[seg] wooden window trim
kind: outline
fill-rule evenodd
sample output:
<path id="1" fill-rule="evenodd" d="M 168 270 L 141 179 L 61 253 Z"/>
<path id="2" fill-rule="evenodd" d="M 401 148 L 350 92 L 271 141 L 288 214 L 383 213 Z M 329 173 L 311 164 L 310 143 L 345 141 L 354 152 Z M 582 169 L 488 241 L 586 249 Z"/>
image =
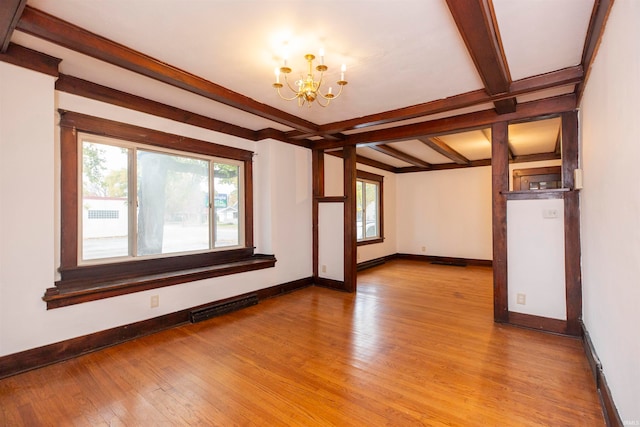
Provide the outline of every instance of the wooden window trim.
<path id="1" fill-rule="evenodd" d="M 376 244 L 384 242 L 384 212 L 383 181 L 384 177 L 373 173 L 360 170 L 357 170 L 357 179 L 362 179 L 377 182 L 379 186 L 379 201 L 378 205 L 379 211 L 378 224 L 380 233 L 379 234 L 379 238 L 357 241 L 357 246 L 363 246 L 372 244 Z"/>
<path id="2" fill-rule="evenodd" d="M 60 110 L 61 146 L 61 255 L 60 268 L 61 280 L 55 282 L 55 287 L 48 289 L 43 297 L 49 309 L 202 279 L 272 267 L 276 261 L 274 256 L 254 254 L 253 239 L 253 205 L 252 164 L 253 152 L 198 140 L 68 111 Z M 203 253 L 160 257 L 156 258 L 89 265 L 78 265 L 78 180 L 79 160 L 77 136 L 79 132 L 106 136 L 159 147 L 241 161 L 244 166 L 244 185 L 245 219 L 244 248 L 225 250 L 218 249 Z"/>

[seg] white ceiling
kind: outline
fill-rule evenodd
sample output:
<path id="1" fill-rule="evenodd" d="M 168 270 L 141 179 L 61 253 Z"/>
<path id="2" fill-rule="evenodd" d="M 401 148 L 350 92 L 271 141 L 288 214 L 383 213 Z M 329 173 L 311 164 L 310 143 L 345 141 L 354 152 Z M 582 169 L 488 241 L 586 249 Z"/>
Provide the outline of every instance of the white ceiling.
<path id="1" fill-rule="evenodd" d="M 313 1 L 207 0 L 28 0 L 27 4 L 90 31 L 263 103 L 318 124 L 332 123 L 428 102 L 482 89 L 483 84 L 448 8 L 445 0 L 319 0 Z M 492 0 L 499 34 L 511 79 L 516 80 L 580 64 L 594 0 Z M 133 73 L 15 30 L 11 41 L 63 59 L 60 72 L 258 131 L 268 127 L 286 131 L 292 128 L 238 110 Z M 328 82 L 337 80 L 341 63 L 347 64 L 344 94 L 325 109 L 315 105 L 299 108 L 296 103 L 280 100 L 272 87 L 274 67 L 281 65 L 285 43 L 289 51 L 289 64 L 295 71 L 304 69 L 304 53 L 317 54 L 321 46 L 325 51 L 325 64 L 329 66 Z M 470 159 L 488 157 L 480 146 L 464 146 L 464 134 L 440 138 Z M 419 154 L 416 150 L 431 150 L 420 142 L 412 141 L 395 147 L 422 157 L 430 163 L 450 162 L 434 151 Z M 518 102 L 574 91 L 572 85 L 518 98 Z M 511 141 L 515 154 L 532 152 L 539 148 L 519 147 L 527 138 L 522 136 L 519 141 Z M 556 122 L 540 134 L 557 135 Z M 370 149 L 358 149 L 372 158 L 386 155 L 369 153 Z M 491 103 L 465 110 L 492 109 Z M 407 165 L 396 160 L 386 163 Z M 542 131 L 540 124 L 531 131 Z"/>

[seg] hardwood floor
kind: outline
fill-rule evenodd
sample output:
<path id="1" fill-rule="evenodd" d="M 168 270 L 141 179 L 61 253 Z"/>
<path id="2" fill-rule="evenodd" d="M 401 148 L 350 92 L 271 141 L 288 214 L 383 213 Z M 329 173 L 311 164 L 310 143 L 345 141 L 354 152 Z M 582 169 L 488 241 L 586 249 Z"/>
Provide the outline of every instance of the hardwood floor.
<path id="1" fill-rule="evenodd" d="M 579 340 L 493 324 L 491 269 L 480 267 L 456 267 L 432 265 L 420 262 L 397 260 L 358 274 L 358 294 L 348 294 L 316 287 L 307 288 L 243 310 L 197 324 L 183 326 L 51 366 L 0 380 L 0 426 L 78 425 L 147 426 L 163 425 L 374 426 L 605 426 L 590 372 Z"/>

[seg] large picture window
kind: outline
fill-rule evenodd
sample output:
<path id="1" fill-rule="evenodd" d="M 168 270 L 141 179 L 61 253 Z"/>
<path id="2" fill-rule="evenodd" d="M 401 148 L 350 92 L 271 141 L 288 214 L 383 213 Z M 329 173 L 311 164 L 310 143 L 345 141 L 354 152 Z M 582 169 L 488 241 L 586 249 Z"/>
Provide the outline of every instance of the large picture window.
<path id="1" fill-rule="evenodd" d="M 383 239 L 382 200 L 383 193 L 382 189 L 383 177 L 378 175 L 362 171 L 357 171 L 356 190 L 356 234 L 358 244 L 380 243 Z"/>
<path id="2" fill-rule="evenodd" d="M 162 149 L 88 134 L 80 134 L 82 154 L 80 220 L 79 232 L 82 237 L 79 258 L 83 264 L 120 259 L 161 256 L 168 254 L 186 253 L 241 246 L 244 212 L 242 184 L 243 162 Z M 92 212 L 111 212 L 116 214 L 97 216 Z"/>
<path id="3" fill-rule="evenodd" d="M 43 295 L 48 309 L 176 284 L 275 266 L 275 256 L 254 254 L 253 233 L 252 152 L 72 112 L 61 111 L 61 187 L 60 280 Z"/>

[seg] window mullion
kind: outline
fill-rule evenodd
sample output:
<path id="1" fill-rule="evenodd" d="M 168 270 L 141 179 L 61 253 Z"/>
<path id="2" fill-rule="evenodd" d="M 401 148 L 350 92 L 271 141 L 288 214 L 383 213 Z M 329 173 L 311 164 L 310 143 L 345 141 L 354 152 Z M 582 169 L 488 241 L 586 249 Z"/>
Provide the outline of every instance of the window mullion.
<path id="1" fill-rule="evenodd" d="M 210 243 L 209 245 L 210 249 L 214 249 L 216 240 L 216 219 L 215 196 L 214 163 L 215 163 L 212 159 L 209 163 L 209 224 L 210 230 L 209 234 L 210 238 Z"/>
<path id="2" fill-rule="evenodd" d="M 129 208 L 128 212 L 129 218 L 129 238 L 130 256 L 134 257 L 137 256 L 138 250 L 137 246 L 138 224 L 137 218 L 139 201 L 138 200 L 137 173 L 137 150 L 134 146 L 133 148 L 128 149 L 129 155 L 129 174 L 128 178 L 129 184 Z"/>

